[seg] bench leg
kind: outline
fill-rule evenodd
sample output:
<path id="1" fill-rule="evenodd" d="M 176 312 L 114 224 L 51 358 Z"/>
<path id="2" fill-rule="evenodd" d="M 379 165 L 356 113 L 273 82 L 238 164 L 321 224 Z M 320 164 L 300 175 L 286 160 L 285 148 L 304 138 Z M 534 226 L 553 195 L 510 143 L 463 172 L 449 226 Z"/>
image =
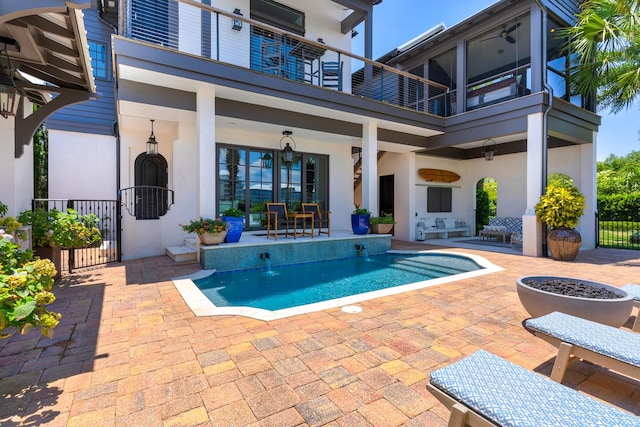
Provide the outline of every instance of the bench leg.
<path id="1" fill-rule="evenodd" d="M 636 332 L 640 332 L 640 310 L 636 315 L 636 317 L 634 323 L 632 327 L 632 330 Z"/>
<path id="2" fill-rule="evenodd" d="M 551 375 L 551 379 L 561 384 L 566 371 L 567 367 L 571 361 L 571 353 L 573 346 L 567 343 L 563 342 L 559 345 L 557 356 L 552 369 Z"/>
<path id="3" fill-rule="evenodd" d="M 463 404 L 457 403 L 452 406 L 451 410 L 450 419 L 449 417 L 448 427 L 463 427 L 466 425 L 468 418 L 468 409 Z"/>

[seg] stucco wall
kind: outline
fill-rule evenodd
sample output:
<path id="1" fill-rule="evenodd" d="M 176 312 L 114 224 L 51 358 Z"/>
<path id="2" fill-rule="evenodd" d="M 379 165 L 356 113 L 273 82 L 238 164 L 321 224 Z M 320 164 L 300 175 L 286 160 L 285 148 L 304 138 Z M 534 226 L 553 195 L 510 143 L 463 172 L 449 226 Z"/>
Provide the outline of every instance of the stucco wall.
<path id="1" fill-rule="evenodd" d="M 30 209 L 33 195 L 33 144 L 24 147 L 24 154 L 19 158 L 15 159 L 14 132 L 14 119 L 11 117 L 7 118 L 0 118 L 0 132 L 3 136 L 0 139 L 0 164 L 0 201 L 8 206 L 8 215 L 13 216 L 26 209 Z"/>

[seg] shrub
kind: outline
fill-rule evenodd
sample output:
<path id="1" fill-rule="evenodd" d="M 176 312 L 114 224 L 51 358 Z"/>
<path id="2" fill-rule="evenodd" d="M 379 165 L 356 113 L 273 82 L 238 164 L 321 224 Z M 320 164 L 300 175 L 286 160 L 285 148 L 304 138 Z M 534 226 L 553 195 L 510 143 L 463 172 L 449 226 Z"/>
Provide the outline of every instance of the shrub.
<path id="1" fill-rule="evenodd" d="M 371 215 L 371 213 L 368 209 L 364 208 L 360 208 L 358 204 L 354 204 L 355 208 L 353 212 L 353 214 L 358 215 Z"/>
<path id="2" fill-rule="evenodd" d="M 100 243 L 102 239 L 102 234 L 97 227 L 99 220 L 97 216 L 93 214 L 81 215 L 72 209 L 62 212 L 55 209 L 50 210 L 38 209 L 35 211 L 29 210 L 21 212 L 17 220 L 25 224 L 30 224 L 32 227 L 32 243 L 34 247 L 54 246 L 65 248 L 81 248 L 93 246 Z"/>
<path id="3" fill-rule="evenodd" d="M 585 198 L 576 187 L 570 187 L 554 185 L 549 185 L 544 195 L 540 196 L 540 201 L 535 206 L 535 212 L 538 219 L 545 223 L 551 228 L 556 228 L 561 227 L 572 228 L 576 226 L 585 209 Z"/>
<path id="4" fill-rule="evenodd" d="M 185 231 L 191 233 L 195 233 L 199 235 L 206 233 L 219 233 L 227 230 L 227 223 L 220 219 L 200 218 L 196 220 L 190 220 L 190 224 L 184 225 L 180 224 L 180 227 Z"/>
<path id="5" fill-rule="evenodd" d="M 222 214 L 222 216 L 236 217 L 240 218 L 244 217 L 244 212 L 236 208 L 229 208 L 225 210 L 224 210 Z"/>
<path id="6" fill-rule="evenodd" d="M 385 214 L 381 217 L 371 217 L 370 219 L 370 223 L 371 225 L 382 224 L 396 224 L 392 215 L 393 214 Z"/>

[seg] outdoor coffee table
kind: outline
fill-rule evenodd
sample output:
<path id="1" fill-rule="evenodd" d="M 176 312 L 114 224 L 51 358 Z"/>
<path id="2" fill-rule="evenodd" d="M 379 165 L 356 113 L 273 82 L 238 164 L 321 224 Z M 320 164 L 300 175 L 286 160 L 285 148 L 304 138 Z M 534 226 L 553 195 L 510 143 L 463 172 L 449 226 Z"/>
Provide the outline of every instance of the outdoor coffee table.
<path id="1" fill-rule="evenodd" d="M 506 243 L 506 239 L 507 235 L 511 236 L 511 232 L 507 230 L 503 231 L 481 230 L 480 229 L 479 236 L 480 236 L 480 240 L 484 240 L 485 237 L 489 241 L 492 237 L 496 237 L 496 239 L 500 236 L 502 236 L 503 243 Z"/>
<path id="2" fill-rule="evenodd" d="M 294 233 L 294 239 L 299 235 L 303 236 L 310 235 L 313 239 L 314 235 L 314 213 L 299 213 L 295 212 L 291 214 L 293 219 Z M 302 227 L 301 233 L 297 233 L 297 228 L 298 220 L 300 220 Z M 306 231 L 306 220 L 310 220 L 311 227 L 310 228 L 310 232 Z"/>

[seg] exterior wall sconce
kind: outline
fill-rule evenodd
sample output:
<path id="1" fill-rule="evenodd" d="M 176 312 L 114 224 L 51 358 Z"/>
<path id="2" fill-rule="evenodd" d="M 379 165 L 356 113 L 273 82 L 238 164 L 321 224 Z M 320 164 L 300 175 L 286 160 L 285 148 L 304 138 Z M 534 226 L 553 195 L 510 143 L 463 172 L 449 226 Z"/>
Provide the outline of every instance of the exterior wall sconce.
<path id="1" fill-rule="evenodd" d="M 290 164 L 293 160 L 293 157 L 296 146 L 295 140 L 291 136 L 293 131 L 283 130 L 283 136 L 279 142 L 279 146 L 283 156 L 283 160 L 286 164 Z M 291 147 L 290 142 L 294 143 L 293 144 L 293 148 Z M 285 146 L 283 148 L 283 141 L 285 142 Z"/>
<path id="2" fill-rule="evenodd" d="M 157 155 L 158 153 L 158 144 L 156 140 L 155 136 L 153 132 L 153 124 L 155 120 L 151 119 L 151 133 L 148 140 L 146 144 L 146 151 L 147 155 Z"/>
<path id="3" fill-rule="evenodd" d="M 17 110 L 19 103 L 19 97 L 24 94 L 22 90 L 17 87 L 14 80 L 15 68 L 11 62 L 7 50 L 7 44 L 5 41 L 5 47 L 0 50 L 0 115 L 5 118 L 12 116 L 16 116 Z"/>
<path id="4" fill-rule="evenodd" d="M 243 25 L 242 20 L 235 18 L 232 21 L 232 29 L 237 31 L 241 30 Z M 239 16 L 243 16 L 239 8 L 235 8 L 233 13 Z"/>
<path id="5" fill-rule="evenodd" d="M 491 139 L 487 139 L 484 143 L 483 145 L 482 152 L 484 156 L 486 161 L 492 161 L 494 157 L 494 155 L 497 151 L 496 146 L 496 142 Z"/>

